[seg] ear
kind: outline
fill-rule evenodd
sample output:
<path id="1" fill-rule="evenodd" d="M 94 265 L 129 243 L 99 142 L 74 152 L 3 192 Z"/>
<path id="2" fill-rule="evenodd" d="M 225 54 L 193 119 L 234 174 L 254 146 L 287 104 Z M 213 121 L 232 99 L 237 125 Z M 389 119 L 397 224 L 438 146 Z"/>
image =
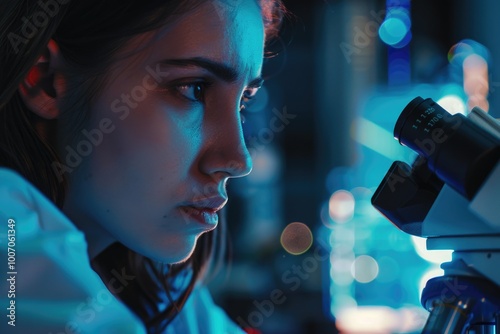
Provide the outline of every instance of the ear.
<path id="1" fill-rule="evenodd" d="M 59 103 L 65 91 L 66 83 L 66 79 L 63 73 L 63 59 L 56 41 L 50 40 L 44 52 L 32 67 L 23 81 L 19 86 L 19 91 L 22 99 L 28 108 L 33 112 L 39 116 L 46 119 L 52 119 L 57 118 L 60 114 L 60 110 Z"/>

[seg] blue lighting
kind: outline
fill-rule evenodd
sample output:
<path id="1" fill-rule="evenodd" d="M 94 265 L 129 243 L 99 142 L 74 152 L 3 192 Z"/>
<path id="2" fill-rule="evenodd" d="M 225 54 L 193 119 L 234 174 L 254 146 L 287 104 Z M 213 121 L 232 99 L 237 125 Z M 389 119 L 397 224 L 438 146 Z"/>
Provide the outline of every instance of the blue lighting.
<path id="1" fill-rule="evenodd" d="M 410 52 L 409 47 L 412 38 L 411 27 L 410 4 L 410 0 L 387 0 L 386 5 L 386 16 L 379 28 L 379 37 L 388 47 L 388 85 L 394 87 L 410 84 L 411 80 Z"/>
<path id="2" fill-rule="evenodd" d="M 388 50 L 388 82 L 390 86 L 397 86 L 409 84 L 411 80 L 411 75 L 410 52 L 408 47 L 395 48 L 397 47 L 389 47 Z"/>
<path id="3" fill-rule="evenodd" d="M 386 44 L 391 45 L 395 45 L 399 43 L 407 35 L 408 31 L 407 27 L 403 21 L 398 18 L 390 18 L 385 20 L 380 27 L 379 32 L 380 37 Z"/>
<path id="4" fill-rule="evenodd" d="M 384 21 L 381 25 L 379 29 L 379 35 L 382 41 L 388 45 L 393 47 L 400 48 L 406 46 L 410 42 L 411 38 L 410 27 L 411 29 L 411 20 L 409 15 L 409 11 L 403 7 L 394 7 L 389 9 L 386 16 Z"/>

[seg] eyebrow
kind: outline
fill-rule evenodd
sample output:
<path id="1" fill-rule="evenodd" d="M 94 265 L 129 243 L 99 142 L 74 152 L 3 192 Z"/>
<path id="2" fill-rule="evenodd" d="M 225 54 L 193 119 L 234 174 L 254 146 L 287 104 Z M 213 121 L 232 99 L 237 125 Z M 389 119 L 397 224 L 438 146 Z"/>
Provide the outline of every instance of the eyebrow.
<path id="1" fill-rule="evenodd" d="M 192 57 L 194 58 L 171 59 L 162 60 L 159 64 L 181 67 L 193 67 L 193 66 L 202 68 L 212 73 L 212 74 L 226 82 L 231 83 L 236 81 L 239 76 L 239 72 L 234 68 L 223 63 L 218 62 L 207 58 L 199 57 Z M 246 86 L 252 88 L 259 88 L 264 84 L 264 79 L 260 76 L 250 81 L 251 82 Z"/>

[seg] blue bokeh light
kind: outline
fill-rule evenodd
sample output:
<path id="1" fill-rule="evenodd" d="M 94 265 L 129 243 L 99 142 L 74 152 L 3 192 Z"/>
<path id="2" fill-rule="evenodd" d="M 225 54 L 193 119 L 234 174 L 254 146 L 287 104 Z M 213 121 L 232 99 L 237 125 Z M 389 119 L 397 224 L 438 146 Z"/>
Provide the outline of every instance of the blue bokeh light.
<path id="1" fill-rule="evenodd" d="M 403 21 L 398 18 L 389 18 L 383 22 L 379 30 L 380 37 L 386 44 L 390 45 L 394 45 L 400 42 L 406 35 L 408 31 L 406 26 Z"/>
<path id="2" fill-rule="evenodd" d="M 384 21 L 381 25 L 379 29 L 379 35 L 382 41 L 388 45 L 398 48 L 404 47 L 410 42 L 411 38 L 410 27 L 411 29 L 411 20 L 407 9 L 399 7 L 389 10 Z"/>

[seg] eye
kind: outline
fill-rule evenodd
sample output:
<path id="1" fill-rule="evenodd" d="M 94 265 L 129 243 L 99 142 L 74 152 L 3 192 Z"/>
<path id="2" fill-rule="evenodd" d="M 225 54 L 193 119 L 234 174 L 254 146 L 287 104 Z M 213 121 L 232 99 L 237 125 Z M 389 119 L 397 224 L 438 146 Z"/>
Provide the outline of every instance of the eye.
<path id="1" fill-rule="evenodd" d="M 196 82 L 194 83 L 190 83 L 178 85 L 175 88 L 179 94 L 183 95 L 182 96 L 190 101 L 195 102 L 203 102 L 204 100 L 206 85 L 206 83 L 200 82 Z"/>
<path id="2" fill-rule="evenodd" d="M 248 108 L 248 105 L 251 100 L 255 97 L 259 89 L 260 88 L 254 87 L 252 88 L 247 88 L 243 93 L 241 100 L 240 107 L 240 111 L 244 111 L 243 110 Z"/>

